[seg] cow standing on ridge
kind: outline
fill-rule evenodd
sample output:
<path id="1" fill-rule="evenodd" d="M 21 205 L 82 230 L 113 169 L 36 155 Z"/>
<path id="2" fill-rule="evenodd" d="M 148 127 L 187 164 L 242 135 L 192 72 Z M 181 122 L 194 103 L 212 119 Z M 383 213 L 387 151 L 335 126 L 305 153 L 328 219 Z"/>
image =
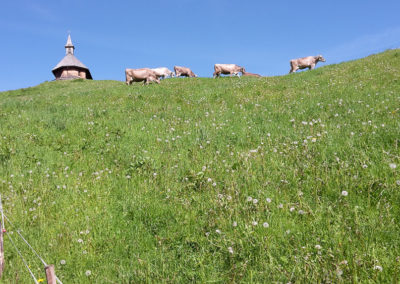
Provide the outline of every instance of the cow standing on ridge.
<path id="1" fill-rule="evenodd" d="M 126 80 L 126 84 L 130 86 L 132 82 L 139 82 L 143 81 L 146 85 L 150 83 L 151 82 L 155 82 L 159 85 L 160 81 L 157 77 L 156 73 L 150 69 L 148 68 L 142 68 L 140 69 L 125 69 Z"/>
<path id="2" fill-rule="evenodd" d="M 302 69 L 309 68 L 310 70 L 314 69 L 316 65 L 319 61 L 323 62 L 327 62 L 326 61 L 322 56 L 323 55 L 319 55 L 315 56 L 310 56 L 302 58 L 294 59 L 290 60 L 291 69 L 289 73 L 293 73 L 300 69 Z"/>
<path id="3" fill-rule="evenodd" d="M 215 64 L 214 67 L 215 72 L 213 73 L 213 77 L 216 78 L 216 77 L 220 77 L 221 74 L 229 74 L 230 76 L 235 75 L 239 77 L 239 72 L 243 73 L 241 74 L 245 73 L 245 68 L 237 65 L 235 64 Z"/>
<path id="4" fill-rule="evenodd" d="M 172 71 L 165 67 L 161 67 L 157 68 L 150 69 L 152 70 L 156 73 L 157 77 L 157 78 L 161 78 L 163 79 L 167 77 L 174 77 L 174 73 Z"/>
<path id="5" fill-rule="evenodd" d="M 197 75 L 193 73 L 191 69 L 186 67 L 176 66 L 174 66 L 174 69 L 176 77 L 184 76 L 187 77 L 197 77 Z"/>

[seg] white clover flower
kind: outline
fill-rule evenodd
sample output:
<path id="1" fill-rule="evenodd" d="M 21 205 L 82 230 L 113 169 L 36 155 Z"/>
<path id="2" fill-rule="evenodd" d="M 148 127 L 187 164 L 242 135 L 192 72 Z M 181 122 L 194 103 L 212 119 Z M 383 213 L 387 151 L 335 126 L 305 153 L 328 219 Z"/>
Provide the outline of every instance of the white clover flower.
<path id="1" fill-rule="evenodd" d="M 218 234 L 221 234 L 221 231 L 218 229 L 217 228 L 215 232 Z"/>
<path id="2" fill-rule="evenodd" d="M 65 265 L 66 263 L 66 261 L 65 260 L 61 260 L 60 263 L 61 265 Z"/>
<path id="3" fill-rule="evenodd" d="M 250 196 L 248 198 L 247 196 L 247 201 L 250 202 L 254 199 Z"/>
<path id="4" fill-rule="evenodd" d="M 263 225 L 264 228 L 268 228 L 269 226 L 270 225 L 266 222 L 264 222 Z"/>
<path id="5" fill-rule="evenodd" d="M 400 185 L 400 180 L 397 180 L 396 183 L 399 187 Z"/>
<path id="6" fill-rule="evenodd" d="M 369 167 L 367 166 L 369 165 L 364 164 L 362 166 L 364 169 Z"/>
<path id="7" fill-rule="evenodd" d="M 252 224 L 253 226 L 257 226 L 258 224 L 258 222 L 257 221 L 253 221 Z"/>
<path id="8" fill-rule="evenodd" d="M 212 179 L 210 178 L 207 179 L 208 182 L 212 182 Z"/>
<path id="9" fill-rule="evenodd" d="M 233 254 L 234 252 L 232 247 L 228 247 L 228 250 L 230 254 Z"/>
<path id="10" fill-rule="evenodd" d="M 294 209 L 296 208 L 292 207 L 289 209 L 291 213 L 292 212 L 296 210 Z"/>
<path id="11" fill-rule="evenodd" d="M 377 271 L 382 272 L 383 270 L 383 268 L 381 266 L 377 265 L 376 265 L 372 268 L 375 270 L 379 270 Z"/>
<path id="12" fill-rule="evenodd" d="M 88 269 L 85 273 L 86 276 L 90 276 L 91 275 L 91 271 L 89 270 Z"/>
<path id="13" fill-rule="evenodd" d="M 306 213 L 302 210 L 300 210 L 299 209 L 298 214 L 303 215 Z"/>
<path id="14" fill-rule="evenodd" d="M 389 166 L 391 169 L 396 169 L 397 165 L 394 163 L 390 163 Z"/>
<path id="15" fill-rule="evenodd" d="M 316 246 L 315 244 L 315 248 L 319 250 L 322 248 L 321 246 L 317 244 Z"/>
<path id="16" fill-rule="evenodd" d="M 77 242 L 79 243 L 83 243 L 83 240 L 82 239 L 78 239 Z"/>
<path id="17" fill-rule="evenodd" d="M 271 203 L 273 201 L 269 198 L 266 198 L 266 202 Z"/>
<path id="18" fill-rule="evenodd" d="M 232 225 L 234 226 L 232 227 L 237 227 L 237 222 L 235 220 Z"/>
<path id="19" fill-rule="evenodd" d="M 342 191 L 341 194 L 343 196 L 348 196 L 348 192 L 346 191 Z"/>
<path id="20" fill-rule="evenodd" d="M 258 199 L 253 199 L 253 204 L 257 204 L 258 203 Z"/>

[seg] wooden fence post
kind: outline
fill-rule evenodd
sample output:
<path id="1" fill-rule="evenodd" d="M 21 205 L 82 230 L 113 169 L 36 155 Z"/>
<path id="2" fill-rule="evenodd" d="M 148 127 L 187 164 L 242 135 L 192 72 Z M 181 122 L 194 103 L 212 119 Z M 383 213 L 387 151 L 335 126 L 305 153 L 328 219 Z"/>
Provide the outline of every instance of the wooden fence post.
<path id="1" fill-rule="evenodd" d="M 46 267 L 45 265 L 45 270 L 47 282 L 49 284 L 56 284 L 56 277 L 55 272 L 54 265 L 47 265 Z"/>
<path id="2" fill-rule="evenodd" d="M 0 277 L 2 276 L 4 269 L 4 254 L 3 237 L 3 233 L 5 232 L 4 225 L 3 209 L 2 207 L 1 194 L 0 197 L 0 212 L 1 216 L 0 225 Z"/>

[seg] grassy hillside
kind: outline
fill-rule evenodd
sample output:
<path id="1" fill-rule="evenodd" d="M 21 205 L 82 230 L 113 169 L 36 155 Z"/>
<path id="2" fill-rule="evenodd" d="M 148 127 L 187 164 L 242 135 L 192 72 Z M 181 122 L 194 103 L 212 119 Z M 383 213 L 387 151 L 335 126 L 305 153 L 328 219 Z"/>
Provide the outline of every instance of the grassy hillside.
<path id="1" fill-rule="evenodd" d="M 400 259 L 400 50 L 392 50 L 359 60 L 280 77 L 267 78 L 167 79 L 159 85 L 143 86 L 139 84 L 128 86 L 116 81 L 76 81 L 46 82 L 36 87 L 0 93 L 0 185 L 5 213 L 47 262 L 55 264 L 58 277 L 65 283 L 92 283 L 283 282 L 399 282 Z M 7 284 L 18 278 L 23 283 L 30 283 L 30 277 L 6 236 L 6 269 L 2 281 Z M 16 238 L 15 228 L 6 223 L 37 277 L 44 278 L 42 265 Z"/>

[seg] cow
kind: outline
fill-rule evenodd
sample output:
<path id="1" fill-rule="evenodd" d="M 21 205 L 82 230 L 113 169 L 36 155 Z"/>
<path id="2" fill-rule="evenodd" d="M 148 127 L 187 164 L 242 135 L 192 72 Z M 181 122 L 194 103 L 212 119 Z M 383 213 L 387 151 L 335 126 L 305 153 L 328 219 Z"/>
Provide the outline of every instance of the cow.
<path id="1" fill-rule="evenodd" d="M 263 77 L 261 75 L 253 73 L 247 72 L 242 72 L 242 76 L 257 77 Z"/>
<path id="2" fill-rule="evenodd" d="M 310 70 L 314 69 L 316 65 L 319 61 L 323 62 L 327 62 L 326 61 L 322 56 L 323 55 L 319 55 L 315 56 L 310 56 L 302 58 L 294 59 L 290 60 L 291 69 L 289 73 L 293 73 L 300 69 L 302 69 L 309 68 Z"/>
<path id="3" fill-rule="evenodd" d="M 245 68 L 237 65 L 235 64 L 215 64 L 214 67 L 215 72 L 213 73 L 213 77 L 216 78 L 216 77 L 220 77 L 221 74 L 230 74 L 231 77 L 233 74 L 239 77 L 239 72 L 241 72 L 243 74 L 245 72 Z"/>
<path id="4" fill-rule="evenodd" d="M 161 67 L 157 68 L 150 69 L 152 70 L 156 73 L 157 77 L 157 78 L 161 78 L 163 79 L 167 77 L 174 77 L 174 73 L 167 68 L 165 67 Z"/>
<path id="5" fill-rule="evenodd" d="M 155 82 L 159 85 L 160 81 L 157 76 L 155 72 L 148 68 L 142 68 L 140 69 L 125 69 L 126 80 L 126 84 L 130 86 L 132 82 L 139 82 L 143 81 L 146 85 L 150 83 L 151 82 Z"/>
<path id="6" fill-rule="evenodd" d="M 192 72 L 193 71 L 186 67 L 177 66 L 174 66 L 174 69 L 176 77 L 184 76 L 187 77 L 197 77 L 197 75 Z"/>

